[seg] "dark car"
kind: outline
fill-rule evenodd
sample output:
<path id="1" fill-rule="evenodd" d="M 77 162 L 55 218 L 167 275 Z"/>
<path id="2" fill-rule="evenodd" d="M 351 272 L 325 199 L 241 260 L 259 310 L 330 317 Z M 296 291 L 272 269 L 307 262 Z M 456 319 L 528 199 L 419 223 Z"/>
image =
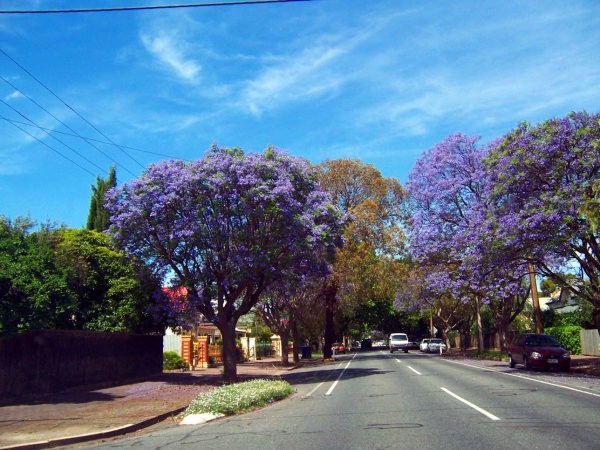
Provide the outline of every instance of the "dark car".
<path id="1" fill-rule="evenodd" d="M 372 349 L 372 340 L 370 339 L 363 339 L 361 342 L 361 348 L 364 349 Z"/>
<path id="2" fill-rule="evenodd" d="M 409 342 L 409 346 L 408 344 L 409 349 L 417 350 L 420 348 L 420 344 L 418 339 L 414 336 L 408 336 Z"/>
<path id="3" fill-rule="evenodd" d="M 544 334 L 535 334 L 520 334 L 516 335 L 509 347 L 509 367 L 514 368 L 516 364 L 523 364 L 527 370 L 534 368 L 552 369 L 569 372 L 571 363 L 571 358 L 569 353 L 554 337 Z"/>

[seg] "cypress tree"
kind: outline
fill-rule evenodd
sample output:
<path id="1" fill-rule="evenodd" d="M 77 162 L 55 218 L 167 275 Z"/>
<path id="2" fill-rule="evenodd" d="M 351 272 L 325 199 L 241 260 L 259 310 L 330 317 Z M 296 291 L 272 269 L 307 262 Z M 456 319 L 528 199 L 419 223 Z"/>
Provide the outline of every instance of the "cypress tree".
<path id="1" fill-rule="evenodd" d="M 96 186 L 91 185 L 92 193 L 86 228 L 89 230 L 95 230 L 101 232 L 105 231 L 110 226 L 108 212 L 104 207 L 105 202 L 104 195 L 111 188 L 116 187 L 117 183 L 116 172 L 116 168 L 114 165 L 109 168 L 108 179 L 103 179 L 98 176 Z"/>

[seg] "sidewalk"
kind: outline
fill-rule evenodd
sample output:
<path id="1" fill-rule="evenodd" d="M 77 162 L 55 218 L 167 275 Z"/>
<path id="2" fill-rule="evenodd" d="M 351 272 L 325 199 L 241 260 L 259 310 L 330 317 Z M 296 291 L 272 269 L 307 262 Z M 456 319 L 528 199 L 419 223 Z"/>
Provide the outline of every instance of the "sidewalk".
<path id="1" fill-rule="evenodd" d="M 83 390 L 49 396 L 39 400 L 16 405 L 0 407 L 0 449 L 11 448 L 27 449 L 50 448 L 131 433 L 166 420 L 172 420 L 200 393 L 222 385 L 221 367 L 183 372 L 166 372 L 147 381 L 91 391 Z M 280 358 L 274 358 L 238 364 L 238 375 L 240 380 L 277 377 L 294 368 L 292 361 L 289 368 L 280 367 Z"/>

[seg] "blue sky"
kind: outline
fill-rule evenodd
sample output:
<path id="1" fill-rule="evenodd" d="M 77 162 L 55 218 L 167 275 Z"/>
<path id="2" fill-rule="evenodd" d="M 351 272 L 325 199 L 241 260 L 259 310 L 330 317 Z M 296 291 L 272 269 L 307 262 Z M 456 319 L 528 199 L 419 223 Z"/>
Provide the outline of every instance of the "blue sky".
<path id="1" fill-rule="evenodd" d="M 452 132 L 481 135 L 484 142 L 505 134 L 522 121 L 535 123 L 576 110 L 600 110 L 600 1 L 488 1 L 322 0 L 305 2 L 111 13 L 75 14 L 0 15 L 0 48 L 55 94 L 51 93 L 2 53 L 0 59 L 0 213 L 11 218 L 29 213 L 36 221 L 55 220 L 76 228 L 86 225 L 92 183 L 116 161 L 119 183 L 136 178 L 149 163 L 171 157 L 191 160 L 202 156 L 212 143 L 259 152 L 271 144 L 317 163 L 327 158 L 358 158 L 377 167 L 385 176 L 396 177 L 404 184 L 417 156 Z M 52 1 L 0 0 L 0 10 L 122 6 L 185 3 L 177 0 Z M 68 136 L 74 131 L 89 140 Z M 32 100 L 56 117 L 60 122 L 34 104 Z"/>

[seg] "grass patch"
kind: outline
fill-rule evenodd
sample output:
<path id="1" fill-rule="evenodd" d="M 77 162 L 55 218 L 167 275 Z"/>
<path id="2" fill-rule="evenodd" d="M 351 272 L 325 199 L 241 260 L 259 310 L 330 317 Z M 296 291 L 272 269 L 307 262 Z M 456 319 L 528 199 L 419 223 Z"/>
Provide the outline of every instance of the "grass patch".
<path id="1" fill-rule="evenodd" d="M 509 359 L 508 355 L 507 354 L 503 354 L 498 351 L 486 351 L 482 352 L 475 352 L 469 355 L 470 357 L 480 359 L 499 361 L 508 361 Z"/>
<path id="2" fill-rule="evenodd" d="M 290 395 L 294 390 L 287 381 L 279 380 L 272 380 L 258 379 L 224 386 L 201 394 L 192 401 L 188 407 L 182 414 L 184 416 L 191 414 L 211 413 L 216 414 L 231 415 L 254 409 L 284 398 Z"/>

